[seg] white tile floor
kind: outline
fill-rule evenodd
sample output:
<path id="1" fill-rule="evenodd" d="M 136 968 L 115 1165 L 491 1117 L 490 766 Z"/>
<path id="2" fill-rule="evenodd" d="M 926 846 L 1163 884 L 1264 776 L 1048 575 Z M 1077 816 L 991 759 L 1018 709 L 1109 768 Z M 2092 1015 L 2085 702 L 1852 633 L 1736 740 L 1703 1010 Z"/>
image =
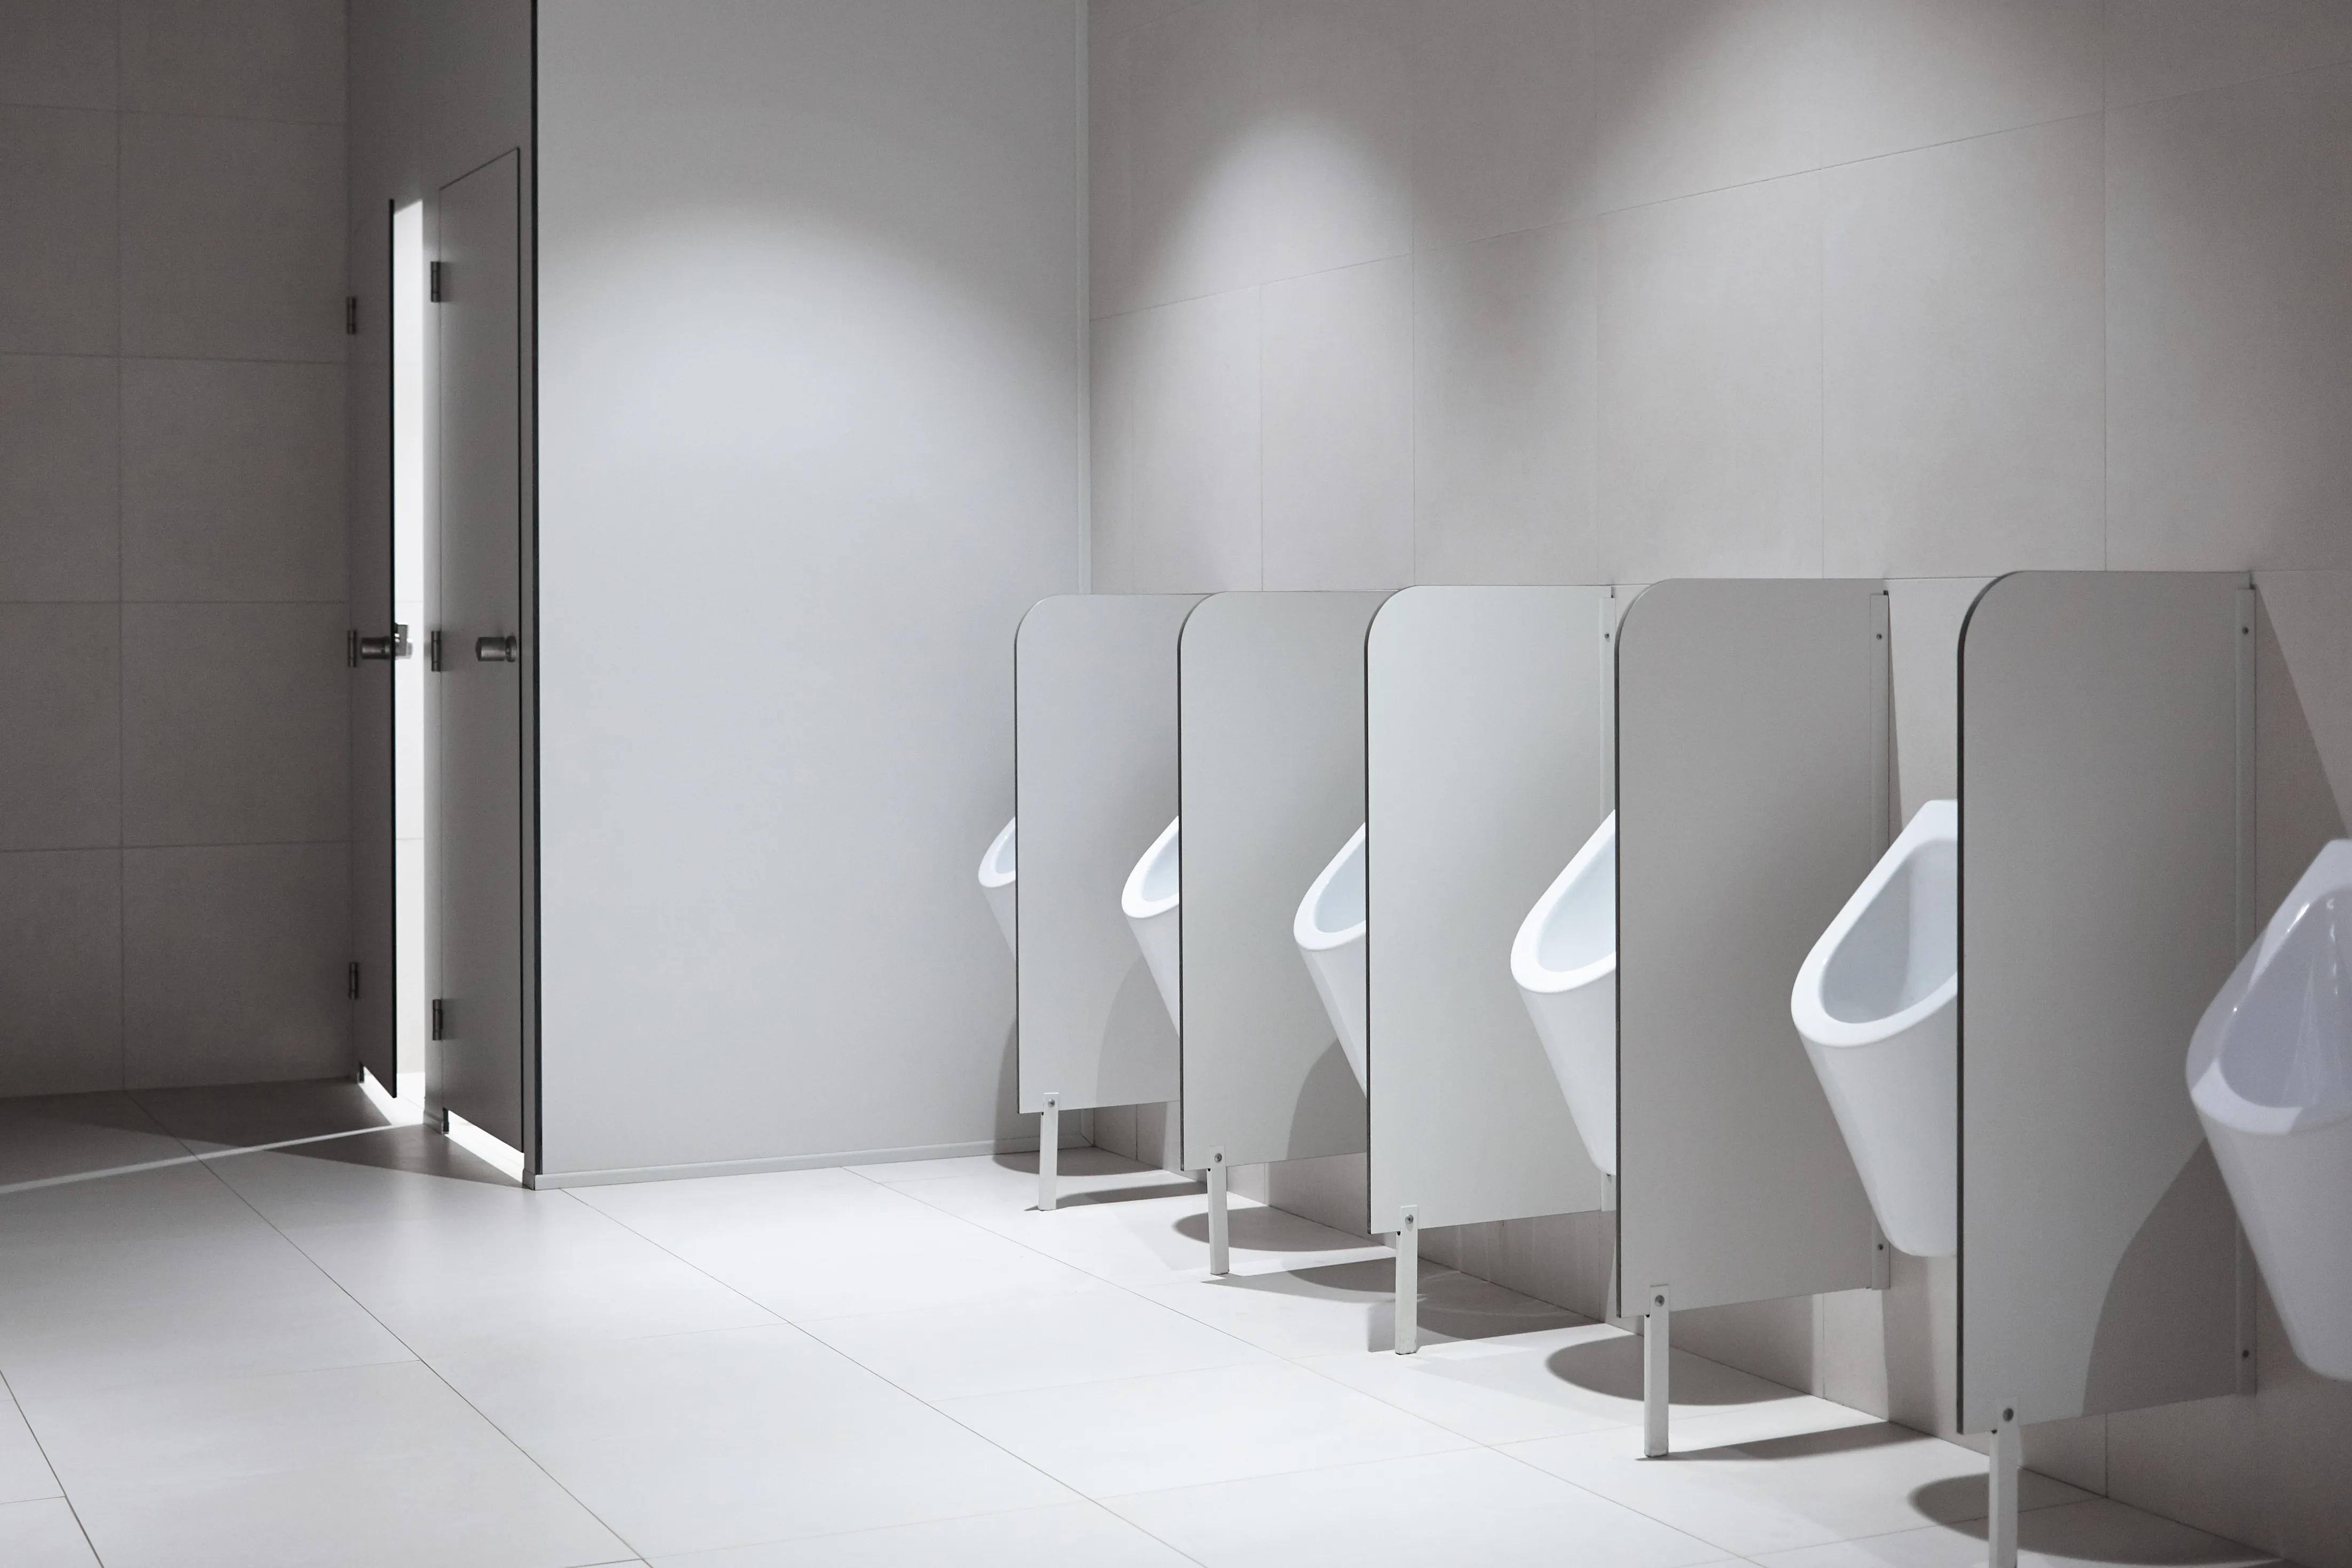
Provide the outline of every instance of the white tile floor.
<path id="1" fill-rule="evenodd" d="M 1980 1458 L 1702 1359 L 1676 1354 L 1675 1459 L 1639 1458 L 1639 1345 L 1621 1333 L 1454 1272 L 1426 1273 L 1421 1319 L 1435 1342 L 1414 1359 L 1389 1353 L 1391 1265 L 1380 1248 L 1275 1209 L 1236 1207 L 1234 1278 L 1206 1276 L 1202 1195 L 1195 1185 L 1087 1150 L 1066 1156 L 1064 1208 L 1039 1215 L 1027 1162 L 988 1158 L 543 1193 L 518 1190 L 422 1129 L 384 1129 L 342 1085 L 0 1103 L 0 1561 L 6 1568 L 390 1564 L 753 1568 L 824 1564 L 1341 1565 L 1576 1563 L 1600 1568 L 1961 1568 L 1983 1561 Z M 2032 1564 L 2254 1564 L 2262 1555 L 2034 1477 L 2022 1533 Z M 275 1152 L 228 1150 L 336 1133 Z"/>

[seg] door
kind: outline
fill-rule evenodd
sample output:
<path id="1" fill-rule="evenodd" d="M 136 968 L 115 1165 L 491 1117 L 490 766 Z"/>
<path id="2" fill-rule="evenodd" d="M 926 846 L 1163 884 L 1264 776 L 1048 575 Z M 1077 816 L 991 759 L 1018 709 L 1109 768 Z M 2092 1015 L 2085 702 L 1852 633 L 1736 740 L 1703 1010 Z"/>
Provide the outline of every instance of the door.
<path id="1" fill-rule="evenodd" d="M 347 517 L 350 612 L 347 658 L 351 686 L 350 820 L 352 966 L 349 981 L 356 1058 L 387 1092 L 397 1092 L 394 735 L 394 659 L 397 652 L 393 605 L 391 237 L 388 208 L 379 208 L 357 227 L 349 255 L 353 303 L 348 396 L 351 497 Z"/>
<path id="2" fill-rule="evenodd" d="M 440 190 L 436 261 L 438 489 L 436 605 L 436 668 L 432 678 L 435 780 L 430 827 L 437 922 L 436 1042 L 429 1063 L 428 1100 L 519 1149 L 525 1149 L 524 693 L 532 658 L 523 642 L 521 571 L 526 508 L 522 405 L 519 155 L 511 152 Z"/>

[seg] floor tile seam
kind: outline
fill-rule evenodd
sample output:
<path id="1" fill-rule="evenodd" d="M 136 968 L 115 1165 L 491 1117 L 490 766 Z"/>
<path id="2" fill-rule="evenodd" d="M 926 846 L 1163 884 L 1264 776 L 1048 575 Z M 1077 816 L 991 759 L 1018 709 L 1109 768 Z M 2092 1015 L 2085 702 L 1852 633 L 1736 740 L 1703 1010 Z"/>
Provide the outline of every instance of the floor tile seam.
<path id="1" fill-rule="evenodd" d="M 1495 1452 L 1570 1486 L 1589 1498 L 1635 1515 L 1725 1554 L 1727 1561 L 1748 1561 L 1739 1550 L 1629 1501 L 1608 1495 L 1544 1467 L 1515 1449 L 1550 1439 L 1537 1439 L 1507 1445 L 1491 1445 Z M 1816 1544 L 1840 1544 L 1843 1538 Z"/>
<path id="2" fill-rule="evenodd" d="M 57 1491 L 52 1498 L 13 1500 L 18 1502 L 58 1500 L 65 1505 L 82 1536 L 94 1562 L 102 1562 L 77 1506 L 66 1492 L 62 1481 L 29 1415 L 15 1395 L 13 1387 L 4 1372 L 0 1372 L 0 1395 L 5 1395 L 16 1411 L 36 1447 Z"/>
<path id="3" fill-rule="evenodd" d="M 743 1551 L 766 1546 L 803 1546 L 828 1542 L 845 1542 L 868 1537 L 877 1537 L 894 1531 L 1006 1518 L 1015 1514 L 1085 1506 L 1166 1546 L 1189 1563 L 1202 1563 L 1202 1560 L 1187 1553 L 1143 1526 L 1117 1513 L 1100 1500 L 1087 1495 L 1055 1480 L 1073 1495 L 1073 1500 L 950 1514 L 936 1518 L 803 1535 L 769 1538 L 697 1551 Z"/>
<path id="4" fill-rule="evenodd" d="M 560 1189 L 581 1207 L 597 1215 L 626 1234 L 636 1237 L 691 1272 L 708 1280 L 770 1319 L 777 1325 L 793 1327 L 806 1334 L 797 1322 L 751 1296 L 748 1292 L 680 1255 L 661 1241 L 618 1216 L 597 1207 L 578 1194 L 577 1189 Z M 687 1332 L 730 1331 L 682 1331 Z M 628 1336 L 651 1338 L 667 1336 Z"/>
<path id="5" fill-rule="evenodd" d="M 357 1309 L 425 1368 L 436 1381 L 512 1449 L 514 1453 L 597 1525 L 641 1560 L 646 1553 L 556 1477 L 530 1451 L 452 1383 L 442 1370 L 427 1360 L 305 1251 L 243 1194 L 215 1170 L 214 1177 L 292 1247 Z"/>
<path id="6" fill-rule="evenodd" d="M 1499 1449 L 1507 1446 L 1504 1442 L 1477 1437 L 1416 1411 L 1372 1389 L 1359 1386 L 1312 1363 L 1334 1358 L 1329 1352 L 1291 1363 L 1339 1386 L 1370 1397 L 1391 1408 L 1460 1436 L 1480 1447 Z M 1628 1430 L 1640 1425 L 1637 1419 L 1590 1428 L 1591 1432 Z M 1549 1437 L 1509 1439 L 1511 1443 L 1548 1441 Z M 1582 1434 L 1559 1434 L 1553 1436 L 1575 1436 Z M 1371 1353 L 1394 1354 L 1391 1352 Z"/>
<path id="7" fill-rule="evenodd" d="M 1083 1265 L 1056 1258 L 1016 1237 L 1005 1235 L 968 1217 L 941 1208 L 910 1194 L 905 1194 L 913 1201 L 923 1204 L 928 1207 L 959 1220 L 974 1230 L 1021 1247 L 1050 1261 L 1087 1275 L 1090 1278 L 1197 1327 L 1220 1334 L 1255 1355 L 1272 1357 L 1277 1363 L 1283 1364 L 1296 1364 L 1296 1360 L 1265 1349 L 1218 1325 L 1202 1321 L 1154 1299 L 1146 1293 L 1147 1288 L 1099 1274 Z M 1122 1381 L 1123 1380 L 1087 1380 L 1081 1383 L 1047 1385 L 1057 1388 L 1089 1386 L 1098 1383 Z M 849 1173 L 857 1175 L 877 1186 L 887 1188 L 889 1184 L 882 1183 L 862 1172 L 853 1171 Z M 1206 1195 L 1204 1191 L 1197 1194 L 1170 1194 L 1174 1195 L 1199 1195 L 1202 1201 L 1202 1214 L 1206 1213 Z M 1273 1206 L 1251 1202 L 1244 1206 L 1252 1207 L 1268 1207 Z M 1184 1280 L 1170 1280 L 1163 1284 L 1180 1284 L 1192 1282 Z M 1252 1362 L 1243 1362 L 1232 1364 L 1263 1364 Z M 988 1397 L 988 1395 L 961 1395 L 955 1397 Z M 1214 1367 L 1191 1370 L 1219 1370 Z M 798 1325 L 803 1320 L 790 1320 Z M 812 1319 L 805 1321 L 810 1322 L 824 1321 Z M 1163 1373 L 1140 1375 L 1171 1375 Z M 1019 1390 L 1013 1390 L 1007 1393 L 1025 1392 Z M 1203 1243 L 1204 1263 L 1206 1248 Z M 856 1314 L 861 1315 L 883 1315 L 879 1314 Z M 845 1317 L 853 1314 L 842 1314 Z"/>

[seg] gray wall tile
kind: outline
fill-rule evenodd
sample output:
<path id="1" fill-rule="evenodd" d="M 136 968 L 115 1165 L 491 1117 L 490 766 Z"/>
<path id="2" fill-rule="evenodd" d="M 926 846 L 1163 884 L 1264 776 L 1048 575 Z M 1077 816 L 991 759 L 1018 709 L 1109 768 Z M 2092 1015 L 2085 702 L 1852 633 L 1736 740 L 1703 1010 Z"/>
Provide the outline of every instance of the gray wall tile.
<path id="1" fill-rule="evenodd" d="M 144 356 L 340 362 L 343 353 L 343 135 L 337 126 L 122 115 L 122 311 L 124 353 Z"/>
<path id="2" fill-rule="evenodd" d="M 1601 405 L 1599 502 L 1616 579 L 1651 581 L 1675 575 L 1818 575 L 1822 563 L 1820 193 L 1817 175 L 1807 174 L 1604 216 L 1601 227 L 1599 347 Z"/>
<path id="3" fill-rule="evenodd" d="M 1259 81 L 1256 59 L 1258 0 L 1203 0 L 1128 37 L 1127 152 L 1131 195 L 1128 210 L 1129 248 L 1109 308 L 1117 312 L 1229 290 L 1259 280 L 1265 174 L 1243 143 L 1254 129 Z"/>
<path id="4" fill-rule="evenodd" d="M 1416 243 L 1425 247 L 1554 225 L 1594 211 L 1591 165 L 1597 122 L 1593 5 L 1587 0 L 1451 0 L 1444 5 L 1418 5 L 1412 58 L 1412 193 Z"/>
<path id="5" fill-rule="evenodd" d="M 120 609 L 111 604 L 0 604 L 0 850 L 113 847 L 121 843 Z"/>
<path id="6" fill-rule="evenodd" d="M 121 6 L 121 108 L 137 112 L 341 123 L 344 104 L 344 6 L 340 0 L 123 0 Z"/>
<path id="7" fill-rule="evenodd" d="M 345 591 L 344 368 L 341 365 L 255 362 L 131 360 L 122 372 L 122 595 L 130 600 L 329 600 Z"/>
<path id="8" fill-rule="evenodd" d="M 1539 584 L 1607 581 L 1608 552 L 1595 532 L 1592 493 L 1597 419 L 1597 228 L 1591 219 L 1423 251 L 1414 256 L 1415 451 L 1417 580 L 1440 583 Z"/>
<path id="9" fill-rule="evenodd" d="M 55 852 L 0 853 L 0 950 L 9 956 L 0 966 L 0 1095 L 80 1092 L 121 1088 L 122 1083 L 121 870 L 120 851 L 104 849 Z"/>
<path id="10" fill-rule="evenodd" d="M 136 846 L 273 843 L 340 839 L 347 835 L 348 684 L 343 659 L 345 613 L 343 605 L 132 605 L 123 606 L 124 840 Z"/>
<path id="11" fill-rule="evenodd" d="M 104 0 L 0 0 L 0 103 L 97 109 L 115 108 L 117 79 L 117 8 Z"/>
<path id="12" fill-rule="evenodd" d="M 119 592 L 118 505 L 120 384 L 117 361 L 107 357 L 0 355 L 0 599 L 111 601 Z"/>
<path id="13" fill-rule="evenodd" d="M 0 353 L 112 354 L 118 344 L 116 115 L 66 108 L 0 107 Z"/>
<path id="14" fill-rule="evenodd" d="M 350 956 L 347 846 L 332 843 L 127 850 L 123 866 L 124 1079 L 129 1088 L 323 1078 L 352 1069 L 343 972 Z"/>
<path id="15" fill-rule="evenodd" d="M 1133 323 L 1136 367 L 1130 382 L 1132 521 L 1129 545 L 1109 563 L 1118 587 L 1097 582 L 1108 591 L 1205 592 L 1262 586 L 1259 289 L 1252 288 L 1142 311 Z"/>
<path id="16" fill-rule="evenodd" d="M 1597 174 L 1600 205 L 1613 209 L 1746 184 L 1816 167 L 1822 82 L 1820 0 L 1598 0 L 1600 29 L 1598 68 L 1602 148 Z"/>
<path id="17" fill-rule="evenodd" d="M 2352 67 L 2339 67 L 2113 111 L 2107 116 L 2109 565 L 2117 568 L 2352 567 L 2352 181 L 2346 174 L 2352 133 Z"/>
<path id="18" fill-rule="evenodd" d="M 1262 549 L 1264 587 L 1375 589 L 1404 586 L 1413 580 L 1412 371 L 1412 267 L 1409 258 L 1394 258 L 1266 285 L 1262 291 Z"/>
<path id="19" fill-rule="evenodd" d="M 1265 139 L 1260 198 L 1263 203 L 1258 280 L 1267 281 L 1404 254 L 1413 242 L 1410 184 L 1412 120 L 1407 66 L 1412 16 L 1405 0 L 1261 0 L 1259 52 L 1263 101 L 1281 107 L 1279 114 L 1261 121 L 1255 133 Z"/>
<path id="20" fill-rule="evenodd" d="M 1824 0 L 1821 156 L 1825 164 L 1874 156 L 2100 110 L 2103 105 L 2100 0 Z"/>
<path id="21" fill-rule="evenodd" d="M 2104 563 L 2105 450 L 2103 181 L 2100 123 L 2095 117 L 2064 121 L 1823 171 L 1824 569 L 1832 575 L 1947 576 L 2026 568 L 2096 569 Z"/>
<path id="22" fill-rule="evenodd" d="M 2352 60 L 2352 6 L 2344 0 L 2109 0 L 2105 7 L 2105 98 L 2109 106 L 2121 106 Z"/>

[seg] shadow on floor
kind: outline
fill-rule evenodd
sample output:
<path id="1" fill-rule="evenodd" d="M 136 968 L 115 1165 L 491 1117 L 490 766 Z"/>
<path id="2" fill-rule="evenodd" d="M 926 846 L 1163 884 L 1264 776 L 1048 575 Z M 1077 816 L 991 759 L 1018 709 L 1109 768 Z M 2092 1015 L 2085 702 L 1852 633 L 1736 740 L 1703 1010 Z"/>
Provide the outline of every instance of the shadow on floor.
<path id="1" fill-rule="evenodd" d="M 2190 1568 L 2258 1561 L 2293 1568 L 2283 1559 L 2093 1498 L 2036 1508 L 2030 1490 L 2019 1520 L 2020 1552 L 2042 1553 L 2057 1560 L 2114 1565 L 2146 1565 L 2149 1568 Z M 1908 1500 L 1920 1513 L 1957 1534 L 1979 1542 L 1987 1538 L 1987 1480 L 1982 1475 L 1945 1479 L 1916 1489 Z M 2029 1471 L 2023 1479 L 2029 1487 L 2042 1479 Z"/>
<path id="2" fill-rule="evenodd" d="M 200 1088 L 147 1089 L 0 1100 L 0 1135 L 9 1156 L 0 1163 L 0 1185 L 101 1175 L 116 1170 L 196 1157 L 217 1160 L 277 1144 L 274 1152 L 301 1158 L 511 1186 L 514 1181 L 424 1125 L 390 1125 L 354 1082 L 335 1079 Z"/>
<path id="3" fill-rule="evenodd" d="M 1643 1340 L 1628 1336 L 1593 1340 L 1562 1347 L 1547 1359 L 1547 1370 L 1560 1380 L 1598 1394 L 1639 1403 L 1643 1397 Z M 1675 1405 L 1741 1405 L 1789 1397 L 1793 1391 L 1705 1363 L 1705 1367 L 1678 1360 L 1671 1394 Z"/>

